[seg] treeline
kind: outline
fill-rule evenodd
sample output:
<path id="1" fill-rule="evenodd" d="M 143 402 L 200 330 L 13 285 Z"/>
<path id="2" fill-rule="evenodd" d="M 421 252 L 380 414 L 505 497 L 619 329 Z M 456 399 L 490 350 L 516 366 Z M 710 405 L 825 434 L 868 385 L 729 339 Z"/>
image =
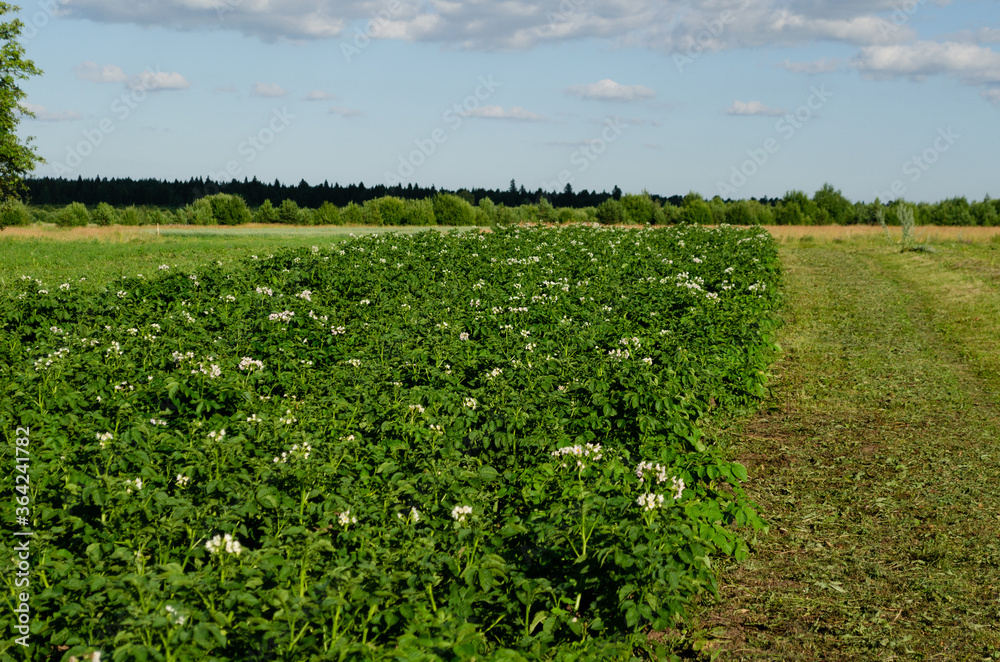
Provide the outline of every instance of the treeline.
<path id="1" fill-rule="evenodd" d="M 899 200 L 885 204 L 877 200 L 870 203 L 852 202 L 827 183 L 811 197 L 800 191 L 791 191 L 779 200 L 706 200 L 697 193 L 667 199 L 649 194 L 623 194 L 617 189 L 597 204 L 581 207 L 557 204 L 561 198 L 542 195 L 533 201 L 510 204 L 486 196 L 476 199 L 469 190 L 452 193 L 437 191 L 419 199 L 387 194 L 341 205 L 326 199 L 313 206 L 303 205 L 293 198 L 284 198 L 276 205 L 267 197 L 258 205 L 250 205 L 240 194 L 210 193 L 180 207 L 145 205 L 117 206 L 106 201 L 88 204 L 77 200 L 66 205 L 28 205 L 13 200 L 0 205 L 0 226 L 54 223 L 61 226 L 98 225 L 142 225 L 149 224 L 234 225 L 252 222 L 298 225 L 327 225 L 446 226 L 590 222 L 613 224 L 793 225 L 860 224 L 875 225 L 881 216 L 887 223 L 898 225 L 903 206 L 919 225 L 1000 226 L 1000 200 L 986 199 L 970 203 L 963 196 L 934 203 L 909 203 Z"/>
<path id="2" fill-rule="evenodd" d="M 554 206 L 576 208 L 595 207 L 608 198 L 621 198 L 622 192 L 616 185 L 611 192 L 574 191 L 569 184 L 560 192 L 528 191 L 512 179 L 507 189 L 476 189 L 451 191 L 434 187 L 427 188 L 412 184 L 389 187 L 382 185 L 367 187 L 363 183 L 344 186 L 327 182 L 313 186 L 303 180 L 297 185 L 285 185 L 277 180 L 269 184 L 256 179 L 240 181 L 216 182 L 209 179 L 193 178 L 186 181 L 163 181 L 155 179 L 107 178 L 96 177 L 71 179 L 43 177 L 26 180 L 28 202 L 33 205 L 64 206 L 76 201 L 91 206 L 104 202 L 116 207 L 125 207 L 130 205 L 167 208 L 180 208 L 208 195 L 224 193 L 240 196 L 250 207 L 258 207 L 268 200 L 275 204 L 289 199 L 301 207 L 318 209 L 325 201 L 342 208 L 352 202 L 360 205 L 371 200 L 387 196 L 411 200 L 429 199 L 438 193 L 452 193 L 475 205 L 486 197 L 495 203 L 513 207 L 538 202 L 544 195 Z M 652 196 L 662 203 L 680 204 L 682 197 L 664 198 Z"/>

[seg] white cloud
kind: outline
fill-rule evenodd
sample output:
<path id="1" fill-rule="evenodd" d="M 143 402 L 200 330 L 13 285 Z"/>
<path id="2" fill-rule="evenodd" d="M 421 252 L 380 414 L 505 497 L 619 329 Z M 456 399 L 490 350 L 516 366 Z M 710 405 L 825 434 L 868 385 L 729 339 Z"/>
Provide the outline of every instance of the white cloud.
<path id="1" fill-rule="evenodd" d="M 127 84 L 130 88 L 135 90 L 142 89 L 148 91 L 175 90 L 186 89 L 190 87 L 190 83 L 180 73 L 174 72 L 163 72 L 158 70 L 154 71 L 147 69 L 137 75 L 131 78 Z"/>
<path id="2" fill-rule="evenodd" d="M 251 95 L 261 97 L 275 98 L 284 96 L 287 94 L 286 90 L 277 84 L 267 84 L 257 81 L 253 86 L 251 90 Z"/>
<path id="3" fill-rule="evenodd" d="M 546 121 L 545 117 L 525 109 L 519 106 L 514 106 L 507 110 L 500 106 L 496 105 L 487 105 L 468 111 L 462 112 L 461 115 L 468 117 L 473 117 L 489 119 L 498 119 L 520 121 Z"/>
<path id="4" fill-rule="evenodd" d="M 335 106 L 330 108 L 328 112 L 346 118 L 355 117 L 365 115 L 362 111 L 357 109 L 340 107 Z"/>
<path id="5" fill-rule="evenodd" d="M 73 68 L 78 79 L 99 83 L 112 83 L 125 82 L 127 78 L 126 74 L 120 66 L 112 64 L 106 64 L 103 67 L 92 61 L 86 61 Z"/>
<path id="6" fill-rule="evenodd" d="M 336 98 L 335 96 L 326 92 L 322 90 L 312 90 L 306 95 L 305 100 L 310 101 L 331 100 Z"/>
<path id="7" fill-rule="evenodd" d="M 839 58 L 823 58 L 819 60 L 802 62 L 793 62 L 787 59 L 777 65 L 791 72 L 813 75 L 836 72 L 839 68 L 841 63 Z"/>
<path id="8" fill-rule="evenodd" d="M 82 119 L 82 115 L 74 111 L 54 112 L 48 110 L 43 106 L 22 101 L 18 104 L 26 110 L 35 114 L 35 119 L 43 121 L 69 121 Z"/>
<path id="9" fill-rule="evenodd" d="M 567 88 L 566 93 L 571 95 L 586 99 L 608 101 L 637 101 L 655 98 L 655 92 L 650 88 L 640 85 L 622 85 L 610 79 L 602 79 L 596 83 L 583 85 L 578 85 Z"/>
<path id="10" fill-rule="evenodd" d="M 864 75 L 874 79 L 888 79 L 904 77 L 920 80 L 933 75 L 947 75 L 957 78 L 964 84 L 973 85 L 1000 83 L 1000 54 L 986 47 L 967 43 L 919 41 L 912 44 L 865 47 L 850 63 Z"/>
<path id="11" fill-rule="evenodd" d="M 62 0 L 66 16 L 110 23 L 129 23 L 186 30 L 230 29 L 268 41 L 283 39 L 329 39 L 352 45 L 358 28 L 369 38 L 442 43 L 455 48 L 474 50 L 525 50 L 547 42 L 602 39 L 624 46 L 631 45 L 681 53 L 696 45 L 702 52 L 769 45 L 799 45 L 817 41 L 835 41 L 867 46 L 904 43 L 914 38 L 912 13 L 896 18 L 901 0 L 614 0 L 393 0 L 176 0 L 134 0 Z M 952 0 L 928 0 L 932 4 L 945 5 Z"/>
<path id="12" fill-rule="evenodd" d="M 983 27 L 974 31 L 970 30 L 966 30 L 955 33 L 947 38 L 946 41 L 959 42 L 964 42 L 981 44 L 988 43 L 1000 43 L 1000 28 Z"/>
<path id="13" fill-rule="evenodd" d="M 779 116 L 785 114 L 784 110 L 777 109 L 769 107 L 759 101 L 753 101 L 745 102 L 736 100 L 731 107 L 726 110 L 726 113 L 730 115 L 743 115 L 748 116 L 752 115 L 775 116 Z"/>

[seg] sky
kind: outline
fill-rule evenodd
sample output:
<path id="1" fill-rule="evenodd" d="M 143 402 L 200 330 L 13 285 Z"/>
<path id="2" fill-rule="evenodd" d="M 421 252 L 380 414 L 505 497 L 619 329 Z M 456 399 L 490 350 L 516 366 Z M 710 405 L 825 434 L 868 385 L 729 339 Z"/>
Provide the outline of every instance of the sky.
<path id="1" fill-rule="evenodd" d="M 731 198 L 778 197 L 793 189 L 812 193 L 828 182 L 852 200 L 934 201 L 957 196 L 1000 197 L 1000 0 L 544 0 L 534 3 L 510 0 L 26 0 L 17 15 L 25 23 L 20 42 L 43 74 L 21 82 L 28 111 L 19 128 L 46 161 L 33 172 L 37 176 L 239 180 L 378 185 L 411 184 L 449 188 L 507 188 L 511 179 L 527 188 L 639 192 Z"/>

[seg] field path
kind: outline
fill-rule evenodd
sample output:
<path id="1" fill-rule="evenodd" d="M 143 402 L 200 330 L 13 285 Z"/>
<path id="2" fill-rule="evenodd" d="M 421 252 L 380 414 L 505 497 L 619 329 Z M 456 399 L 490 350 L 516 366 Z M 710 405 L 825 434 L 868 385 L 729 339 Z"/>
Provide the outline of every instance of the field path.
<path id="1" fill-rule="evenodd" d="M 940 248 L 937 253 L 900 253 L 889 247 L 863 247 L 851 244 L 794 242 L 781 247 L 786 281 L 786 322 L 779 340 L 785 352 L 774 368 L 773 392 L 757 415 L 730 434 L 733 454 L 751 470 L 747 490 L 772 528 L 759 538 L 749 561 L 723 569 L 721 603 L 704 606 L 696 635 L 729 660 L 1000 660 L 1000 260 L 1000 250 L 991 246 Z"/>

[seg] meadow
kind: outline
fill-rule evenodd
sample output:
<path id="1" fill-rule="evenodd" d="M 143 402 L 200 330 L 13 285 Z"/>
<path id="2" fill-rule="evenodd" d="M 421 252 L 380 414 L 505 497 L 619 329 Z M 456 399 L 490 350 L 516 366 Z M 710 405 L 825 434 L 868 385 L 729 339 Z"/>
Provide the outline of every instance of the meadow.
<path id="1" fill-rule="evenodd" d="M 741 488 L 747 473 L 706 430 L 706 423 L 749 412 L 764 394 L 780 299 L 776 243 L 761 228 L 613 228 L 587 225 L 450 232 L 277 235 L 260 228 L 199 236 L 139 233 L 50 237 L 5 237 L 0 242 L 3 278 L 0 410 L 9 464 L 26 479 L 2 506 L 4 517 L 30 531 L 30 648 L 16 644 L 17 614 L 4 611 L 2 655 L 17 659 L 91 659 L 96 651 L 115 660 L 392 659 L 627 659 L 669 656 L 673 643 L 647 635 L 683 625 L 699 599 L 715 593 L 720 559 L 743 560 L 764 524 Z M 4 539 L 4 553 L 15 556 L 15 538 Z"/>

